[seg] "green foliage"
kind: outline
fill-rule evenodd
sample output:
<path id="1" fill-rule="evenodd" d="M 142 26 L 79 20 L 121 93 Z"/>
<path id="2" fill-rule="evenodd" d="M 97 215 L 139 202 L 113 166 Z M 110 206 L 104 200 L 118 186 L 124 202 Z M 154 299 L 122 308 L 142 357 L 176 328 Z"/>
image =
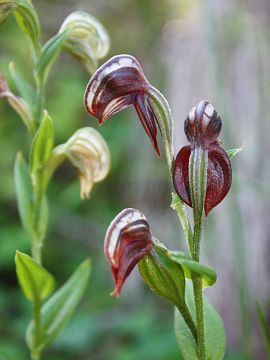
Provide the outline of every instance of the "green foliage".
<path id="1" fill-rule="evenodd" d="M 142 277 L 145 282 L 149 287 L 152 290 L 159 295 L 172 302 L 178 307 L 184 307 L 185 282 L 184 275 L 182 267 L 172 261 L 168 265 L 168 261 L 166 264 L 162 261 L 162 259 L 150 253 L 140 260 L 139 265 L 139 270 Z"/>
<path id="2" fill-rule="evenodd" d="M 70 318 L 81 299 L 88 283 L 91 264 L 89 258 L 82 263 L 78 267 L 73 274 L 61 288 L 55 292 L 47 302 L 42 306 L 41 313 L 41 335 L 39 344 L 35 344 L 35 327 L 34 322 L 30 323 L 27 330 L 27 342 L 30 349 L 34 350 L 35 346 L 40 351 L 50 344 L 56 337 L 66 324 Z"/>
<path id="3" fill-rule="evenodd" d="M 39 78 L 44 78 L 42 79 L 46 80 L 49 71 L 61 50 L 64 41 L 67 35 L 68 31 L 66 30 L 65 32 L 59 33 L 53 37 L 42 47 L 41 54 L 39 61 L 36 67 L 36 73 Z"/>
<path id="4" fill-rule="evenodd" d="M 13 81 L 18 91 L 22 97 L 28 104 L 31 107 L 32 111 L 35 109 L 36 103 L 36 95 L 33 87 L 29 82 L 25 80 L 22 74 L 16 69 L 14 61 L 9 64 L 9 70 Z"/>
<path id="5" fill-rule="evenodd" d="M 14 173 L 16 193 L 17 193 L 17 198 L 19 211 L 22 223 L 24 227 L 28 232 L 32 233 L 33 229 L 33 225 L 32 202 L 32 188 L 31 179 L 29 173 L 29 169 L 25 160 L 21 152 L 18 152 L 16 157 Z"/>
<path id="6" fill-rule="evenodd" d="M 15 5 L 14 14 L 19 25 L 21 29 L 29 38 L 33 44 L 33 45 L 36 50 L 36 52 L 39 48 L 40 26 L 37 14 L 30 0 L 15 0 Z"/>
<path id="7" fill-rule="evenodd" d="M 223 360 L 225 352 L 226 339 L 223 322 L 218 314 L 211 304 L 207 300 L 204 296 L 204 307 L 205 329 L 206 356 L 207 360 Z M 175 310 L 175 333 L 182 354 L 185 360 L 198 360 L 197 347 L 193 337 L 184 320 L 177 310 Z M 194 303 L 192 284 L 187 281 L 186 288 L 186 302 L 193 317 L 195 320 L 196 315 Z"/>
<path id="8" fill-rule="evenodd" d="M 234 157 L 236 155 L 243 150 L 243 146 L 241 146 L 241 147 L 233 149 L 227 150 L 226 152 L 228 156 L 230 159 Z"/>
<path id="9" fill-rule="evenodd" d="M 17 251 L 15 256 L 16 270 L 18 280 L 24 294 L 31 302 L 39 304 L 51 294 L 53 290 L 54 286 L 54 279 L 52 275 L 43 267 L 37 263 L 29 256 L 21 252 Z"/>
<path id="10" fill-rule="evenodd" d="M 188 255 L 180 251 L 168 251 L 167 254 L 169 257 L 171 259 L 182 266 L 186 278 L 191 279 L 192 279 L 192 274 L 200 275 L 202 279 L 203 287 L 208 287 L 214 285 L 216 281 L 217 276 L 215 270 L 200 263 L 195 261 Z"/>
<path id="11" fill-rule="evenodd" d="M 53 122 L 51 118 L 45 110 L 44 112 L 44 116 L 40 126 L 35 136 L 31 147 L 30 154 L 31 173 L 34 179 L 35 178 L 35 174 L 39 172 L 43 167 L 46 162 L 50 156 L 53 148 L 54 142 L 54 129 Z"/>

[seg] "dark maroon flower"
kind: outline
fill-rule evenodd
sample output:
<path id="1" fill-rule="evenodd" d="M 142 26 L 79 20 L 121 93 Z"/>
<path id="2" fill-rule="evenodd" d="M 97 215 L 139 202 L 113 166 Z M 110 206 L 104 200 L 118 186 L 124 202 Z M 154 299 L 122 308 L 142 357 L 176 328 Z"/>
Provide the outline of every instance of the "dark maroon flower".
<path id="1" fill-rule="evenodd" d="M 173 180 L 175 189 L 177 193 L 184 202 L 192 208 L 192 204 L 189 177 L 189 162 L 191 153 L 196 149 L 200 148 L 203 151 L 208 154 L 207 178 L 206 189 L 204 204 L 204 210 L 207 217 L 209 211 L 221 202 L 230 189 L 232 177 L 230 161 L 225 151 L 220 147 L 220 143 L 217 138 L 221 130 L 222 124 L 221 120 L 211 104 L 207 101 L 203 100 L 198 103 L 198 105 L 191 110 L 185 122 L 185 133 L 191 145 L 185 146 L 181 148 L 175 159 L 173 167 Z"/>
<path id="2" fill-rule="evenodd" d="M 113 295 L 119 296 L 125 280 L 136 265 L 151 249 L 153 245 L 151 232 L 146 217 L 138 210 L 128 208 L 120 212 L 111 223 L 106 233 L 104 247 L 105 254 L 110 264 L 115 285 L 115 289 Z"/>
<path id="3" fill-rule="evenodd" d="M 122 110 L 131 105 L 133 105 L 146 132 L 149 137 L 156 152 L 160 157 L 160 153 L 157 142 L 157 128 L 156 124 L 157 120 L 155 114 L 149 101 L 148 89 L 152 88 L 145 76 L 140 65 L 136 59 L 129 55 L 119 55 L 113 57 L 101 66 L 91 78 L 86 88 L 84 102 L 88 112 L 99 120 L 100 125 L 112 115 Z"/>

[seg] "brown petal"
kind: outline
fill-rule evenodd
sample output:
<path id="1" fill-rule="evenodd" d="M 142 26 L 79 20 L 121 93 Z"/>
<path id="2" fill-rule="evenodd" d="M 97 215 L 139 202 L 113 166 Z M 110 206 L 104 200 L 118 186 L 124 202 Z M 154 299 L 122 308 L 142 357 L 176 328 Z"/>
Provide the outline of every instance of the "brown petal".
<path id="1" fill-rule="evenodd" d="M 192 206 L 191 201 L 189 182 L 189 161 L 191 150 L 191 146 L 184 146 L 179 151 L 173 164 L 173 168 L 172 173 L 174 187 L 176 191 L 179 196 L 187 205 L 191 207 Z"/>
<path id="2" fill-rule="evenodd" d="M 115 285 L 114 295 L 119 296 L 125 280 L 136 265 L 152 248 L 152 237 L 148 222 L 144 215 L 139 210 L 128 208 L 119 213 L 110 225 L 106 233 L 104 247 L 105 254 L 110 264 Z"/>
<path id="3" fill-rule="evenodd" d="M 206 217 L 211 209 L 218 205 L 223 199 L 227 194 L 231 186 L 232 176 L 231 166 L 230 161 L 226 153 L 219 145 L 213 145 L 209 148 L 208 157 L 207 182 L 206 194 L 204 206 L 205 212 Z"/>
<path id="4" fill-rule="evenodd" d="M 129 55 L 119 55 L 113 57 L 100 67 L 92 77 L 87 86 L 85 94 L 85 106 L 88 112 L 99 119 L 99 123 L 103 123 L 108 117 L 127 107 L 135 102 L 137 94 L 142 92 L 146 92 L 150 85 L 145 77 L 143 72 L 137 60 L 133 57 Z"/>

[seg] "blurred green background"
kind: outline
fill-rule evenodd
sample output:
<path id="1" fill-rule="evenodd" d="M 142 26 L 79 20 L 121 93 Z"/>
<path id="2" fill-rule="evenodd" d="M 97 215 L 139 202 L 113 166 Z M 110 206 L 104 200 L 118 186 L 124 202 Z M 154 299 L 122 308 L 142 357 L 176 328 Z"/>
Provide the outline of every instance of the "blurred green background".
<path id="1" fill-rule="evenodd" d="M 225 149 L 244 145 L 244 150 L 233 162 L 234 181 L 231 193 L 221 205 L 209 215 L 203 245 L 203 261 L 217 269 L 218 283 L 206 292 L 224 319 L 228 340 L 226 359 L 265 359 L 265 354 L 254 308 L 254 300 L 260 297 L 269 319 L 270 313 L 269 264 L 270 244 L 269 234 L 270 196 L 269 175 L 270 127 L 268 98 L 270 83 L 269 74 L 270 36 L 269 30 L 270 6 L 268 0 L 249 1 L 127 0 L 106 1 L 102 0 L 83 1 L 37 0 L 35 4 L 43 29 L 42 38 L 44 42 L 57 32 L 65 17 L 73 10 L 84 10 L 100 18 L 111 36 L 111 48 L 109 56 L 122 53 L 130 53 L 138 58 L 150 82 L 162 91 L 169 100 L 174 114 L 176 151 L 186 142 L 183 132 L 183 122 L 190 108 L 203 98 L 209 99 L 223 119 L 223 131 L 221 135 Z M 113 286 L 109 267 L 103 255 L 103 241 L 106 228 L 114 216 L 126 206 L 142 209 L 150 222 L 153 234 L 171 248 L 185 250 L 184 239 L 175 214 L 169 207 L 171 189 L 164 157 L 158 160 L 133 110 L 129 109 L 113 117 L 101 127 L 84 110 L 83 95 L 89 76 L 82 66 L 63 51 L 52 71 L 48 82 L 46 107 L 55 122 L 57 143 L 65 142 L 79 127 L 90 126 L 97 128 L 107 141 L 112 155 L 112 168 L 106 180 L 95 185 L 88 201 L 82 201 L 79 196 L 79 184 L 76 172 L 67 162 L 58 170 L 50 187 L 48 195 L 51 211 L 50 224 L 44 249 L 44 264 L 56 277 L 58 285 L 62 284 L 85 257 L 90 256 L 93 264 L 89 286 L 80 307 L 59 338 L 44 354 L 44 359 L 90 360 L 126 360 L 143 359 L 170 360 L 179 359 L 180 355 L 174 335 L 172 306 L 154 295 L 145 287 L 136 271 L 130 276 L 119 299 L 108 296 Z M 20 148 L 26 156 L 30 140 L 18 117 L 5 101 L 0 101 L 0 167 L 1 171 L 0 208 L 0 349 L 16 359 L 21 360 L 30 358 L 24 340 L 24 332 L 31 315 L 31 307 L 18 288 L 14 266 L 15 249 L 30 253 L 30 237 L 21 227 L 16 204 L 13 176 L 14 155 Z M 13 17 L 9 16 L 0 29 L 0 68 L 9 81 L 8 64 L 13 60 L 27 79 L 31 79 L 29 55 L 25 38 L 21 34 Z"/>

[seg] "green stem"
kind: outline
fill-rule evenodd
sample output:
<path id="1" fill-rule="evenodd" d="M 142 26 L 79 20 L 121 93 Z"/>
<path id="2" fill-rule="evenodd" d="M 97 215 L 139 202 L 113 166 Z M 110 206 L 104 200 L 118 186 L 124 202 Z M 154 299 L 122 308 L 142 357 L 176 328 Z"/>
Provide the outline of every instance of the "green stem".
<path id="1" fill-rule="evenodd" d="M 198 336 L 198 352 L 199 358 L 200 360 L 204 360 L 206 359 L 205 350 L 205 331 L 204 320 L 203 299 L 202 284 L 202 280 L 200 276 L 193 276 L 192 279 L 193 284 L 194 296 L 196 311 L 197 326 Z"/>
<path id="2" fill-rule="evenodd" d="M 199 147 L 192 150 L 189 162 L 189 170 L 190 188 L 193 210 L 193 216 L 194 224 L 192 257 L 194 261 L 199 262 L 200 258 L 200 244 L 202 235 L 203 223 L 203 212 L 206 188 L 208 158 L 207 152 Z M 194 294 L 194 299 L 196 311 L 197 328 L 198 336 L 198 354 L 200 360 L 205 360 L 206 356 L 205 343 L 204 309 L 203 306 L 203 292 L 201 276 L 193 275 L 192 278 Z"/>
<path id="3" fill-rule="evenodd" d="M 198 336 L 196 326 L 194 322 L 191 314 L 187 306 L 186 305 L 184 306 L 178 307 L 178 309 L 186 323 L 190 330 L 193 336 L 195 341 L 198 343 Z"/>
<path id="4" fill-rule="evenodd" d="M 31 358 L 34 360 L 39 360 L 40 358 L 40 351 L 37 350 L 39 345 L 40 339 L 40 332 L 41 328 L 40 319 L 40 302 L 37 300 L 35 300 L 33 306 L 33 310 L 34 326 L 34 330 L 35 332 L 34 337 L 34 341 L 33 348 L 31 352 Z"/>

